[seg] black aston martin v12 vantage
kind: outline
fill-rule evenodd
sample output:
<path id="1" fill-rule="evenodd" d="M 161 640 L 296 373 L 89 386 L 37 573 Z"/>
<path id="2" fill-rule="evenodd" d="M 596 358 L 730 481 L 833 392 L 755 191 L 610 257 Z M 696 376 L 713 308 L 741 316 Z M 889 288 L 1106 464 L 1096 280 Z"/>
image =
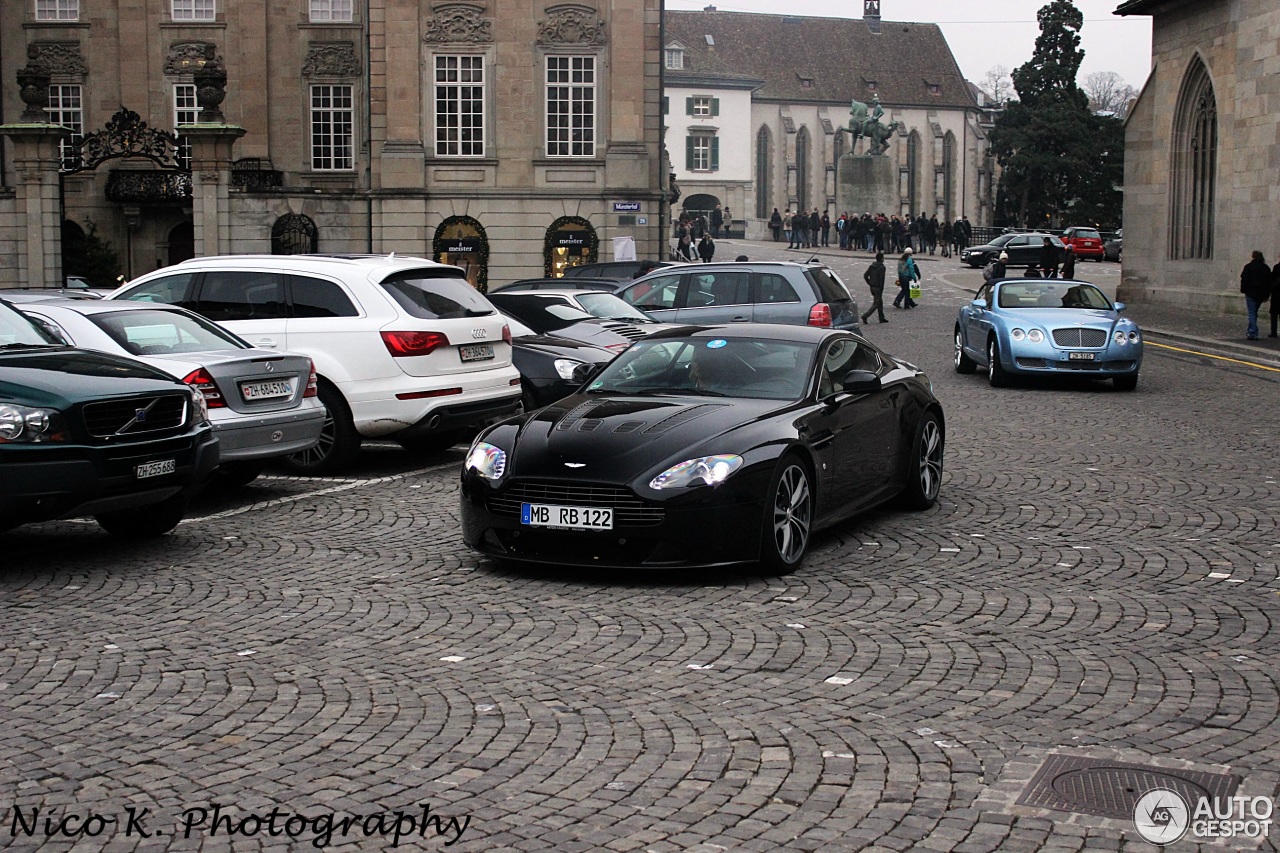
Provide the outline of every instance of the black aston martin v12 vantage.
<path id="1" fill-rule="evenodd" d="M 681 327 L 659 332 L 634 344 L 572 396 L 489 427 L 474 440 L 463 466 L 461 508 L 465 541 L 470 547 L 500 560 L 572 566 L 680 568 L 759 562 L 775 573 L 793 571 L 803 560 L 812 532 L 897 497 L 909 508 L 924 509 L 936 502 L 943 468 L 944 414 L 926 376 L 917 367 L 888 355 L 854 332 L 798 326 L 750 325 Z"/>

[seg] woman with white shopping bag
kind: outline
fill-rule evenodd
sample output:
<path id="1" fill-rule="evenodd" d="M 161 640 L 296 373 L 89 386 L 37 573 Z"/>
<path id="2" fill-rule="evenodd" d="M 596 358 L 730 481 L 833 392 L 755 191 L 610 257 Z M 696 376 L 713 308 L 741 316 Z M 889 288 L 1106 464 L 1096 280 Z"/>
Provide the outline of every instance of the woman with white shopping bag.
<path id="1" fill-rule="evenodd" d="M 900 291 L 893 301 L 894 308 L 916 308 L 915 298 L 919 297 L 920 293 L 919 282 L 921 278 L 920 272 L 913 259 L 913 251 L 909 246 L 904 251 L 898 263 L 898 282 Z"/>

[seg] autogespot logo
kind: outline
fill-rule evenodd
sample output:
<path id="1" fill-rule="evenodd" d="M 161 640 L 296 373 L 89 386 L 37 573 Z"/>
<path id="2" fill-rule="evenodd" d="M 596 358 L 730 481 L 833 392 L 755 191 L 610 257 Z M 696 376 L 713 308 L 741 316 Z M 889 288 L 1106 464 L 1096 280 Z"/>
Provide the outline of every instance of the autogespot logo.
<path id="1" fill-rule="evenodd" d="M 1268 837 L 1274 808 L 1273 799 L 1266 797 L 1200 797 L 1193 811 L 1181 794 L 1165 789 L 1155 789 L 1144 794 L 1136 803 L 1133 818 L 1138 832 L 1146 841 L 1159 845 L 1168 845 L 1176 842 L 1189 832 L 1197 840 L 1232 838 L 1258 839 Z"/>
<path id="2" fill-rule="evenodd" d="M 1139 833 L 1146 841 L 1156 844 L 1165 845 L 1176 842 L 1187 832 L 1189 820 L 1189 809 L 1185 800 L 1178 793 L 1165 789 L 1155 789 L 1144 794 L 1135 805 L 1134 822 Z"/>

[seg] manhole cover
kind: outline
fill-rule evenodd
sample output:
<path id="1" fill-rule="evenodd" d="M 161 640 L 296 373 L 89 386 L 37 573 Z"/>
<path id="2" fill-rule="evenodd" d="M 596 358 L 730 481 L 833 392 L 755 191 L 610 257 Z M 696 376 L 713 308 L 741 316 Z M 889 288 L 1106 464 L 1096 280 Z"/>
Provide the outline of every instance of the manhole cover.
<path id="1" fill-rule="evenodd" d="M 1156 789 L 1175 791 L 1193 806 L 1202 797 L 1232 797 L 1242 780 L 1235 775 L 1176 770 L 1075 756 L 1049 755 L 1016 803 L 1022 805 L 1127 820 L 1132 818 L 1135 805 L 1144 793 Z"/>

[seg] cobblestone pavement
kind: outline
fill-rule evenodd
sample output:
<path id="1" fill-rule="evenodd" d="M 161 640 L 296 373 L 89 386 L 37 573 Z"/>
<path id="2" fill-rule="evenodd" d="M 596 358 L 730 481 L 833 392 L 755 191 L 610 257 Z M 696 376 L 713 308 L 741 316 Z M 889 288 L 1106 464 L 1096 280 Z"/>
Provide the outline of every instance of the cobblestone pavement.
<path id="1" fill-rule="evenodd" d="M 939 505 L 923 514 L 877 511 L 818 537 L 805 567 L 783 579 L 740 572 L 681 576 L 502 571 L 461 547 L 455 487 L 461 450 L 417 460 L 392 445 L 371 445 L 348 477 L 318 480 L 269 477 L 238 493 L 208 493 L 177 532 L 153 544 L 125 546 L 80 521 L 27 526 L 0 538 L 0 843 L 14 849 L 143 850 L 389 850 L 398 819 L 404 848 L 482 851 L 1152 851 L 1127 822 L 1015 804 L 1029 770 L 1052 751 L 1233 773 L 1244 779 L 1242 794 L 1276 795 L 1280 656 L 1272 624 L 1280 617 L 1280 495 L 1273 455 L 1280 373 L 1174 350 L 1150 348 L 1137 392 L 1080 384 L 990 389 L 981 378 L 951 372 L 949 329 L 977 274 L 927 260 L 923 305 L 867 329 L 869 336 L 929 371 L 948 418 L 947 472 Z M 1277 849 L 1275 840 L 1215 844 L 1181 841 L 1173 850 Z M 100 835 L 46 838 L 64 816 Z M 860 295 L 863 261 L 832 260 Z M 91 812 L 118 821 L 79 823 Z"/>

